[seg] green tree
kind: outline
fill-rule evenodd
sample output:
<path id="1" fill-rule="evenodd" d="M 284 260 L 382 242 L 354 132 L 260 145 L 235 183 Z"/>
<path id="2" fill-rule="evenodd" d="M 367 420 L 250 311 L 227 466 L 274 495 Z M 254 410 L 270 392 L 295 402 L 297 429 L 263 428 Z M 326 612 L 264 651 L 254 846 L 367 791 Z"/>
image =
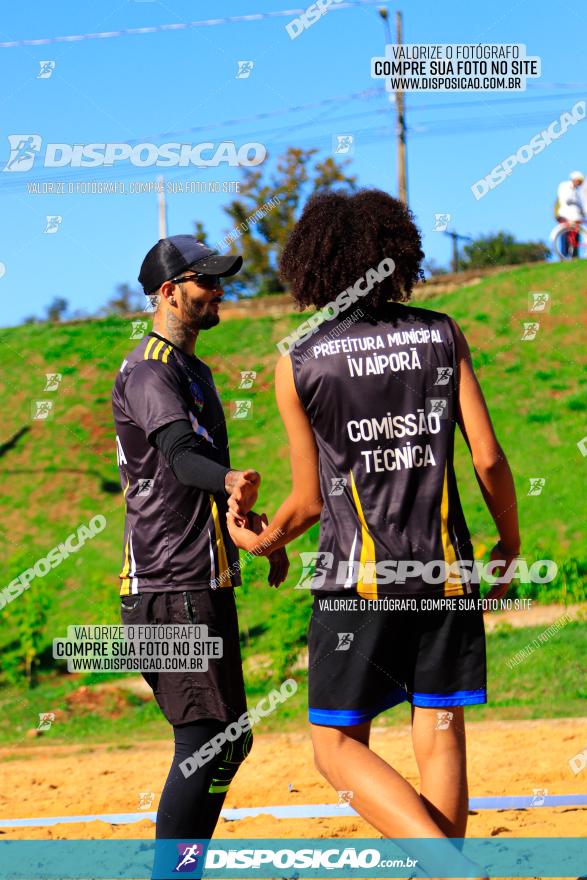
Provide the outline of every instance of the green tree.
<path id="1" fill-rule="evenodd" d="M 51 322 L 58 322 L 62 320 L 68 308 L 68 301 L 62 297 L 55 297 L 52 301 L 46 308 L 47 316 L 47 320 Z"/>
<path id="2" fill-rule="evenodd" d="M 203 225 L 200 221 L 196 221 L 194 225 L 195 229 L 194 234 L 198 241 L 209 247 L 211 246 L 208 240 L 207 234 L 205 229 Z"/>
<path id="3" fill-rule="evenodd" d="M 469 269 L 543 261 L 547 259 L 550 253 L 549 248 L 542 242 L 517 242 L 512 234 L 501 231 L 499 233 L 483 236 L 464 246 L 464 255 L 459 261 L 459 268 L 463 270 Z"/>
<path id="4" fill-rule="evenodd" d="M 52 598 L 44 581 L 34 584 L 15 598 L 10 606 L 10 623 L 13 642 L 4 649 L 3 672 L 6 681 L 15 684 L 25 682 L 28 687 L 33 687 L 36 681 L 36 672 L 40 662 L 40 655 L 49 641 L 46 634 L 47 617 L 52 604 Z M 31 562 L 22 557 L 23 564 L 16 562 L 15 570 L 25 570 Z"/>
<path id="5" fill-rule="evenodd" d="M 440 265 L 433 259 L 429 259 L 424 262 L 423 267 L 425 271 L 432 277 L 448 274 L 449 270 L 445 267 Z"/>
<path id="6" fill-rule="evenodd" d="M 100 309 L 100 313 L 108 315 L 113 314 L 122 316 L 131 313 L 140 311 L 144 309 L 146 302 L 146 298 L 143 292 L 132 288 L 126 283 L 117 286 L 115 295 Z"/>
<path id="7" fill-rule="evenodd" d="M 278 159 L 275 171 L 268 174 L 257 168 L 244 171 L 239 195 L 222 209 L 232 222 L 223 239 L 209 244 L 222 252 L 242 253 L 244 260 L 243 270 L 226 286 L 227 292 L 243 295 L 265 295 L 282 293 L 285 289 L 278 277 L 278 257 L 299 215 L 303 203 L 309 195 L 341 185 L 350 189 L 356 189 L 356 177 L 345 172 L 350 160 L 336 161 L 330 157 L 322 161 L 314 161 L 316 149 L 305 150 L 291 147 Z M 203 225 L 197 220 L 196 233 L 201 241 L 208 242 Z"/>

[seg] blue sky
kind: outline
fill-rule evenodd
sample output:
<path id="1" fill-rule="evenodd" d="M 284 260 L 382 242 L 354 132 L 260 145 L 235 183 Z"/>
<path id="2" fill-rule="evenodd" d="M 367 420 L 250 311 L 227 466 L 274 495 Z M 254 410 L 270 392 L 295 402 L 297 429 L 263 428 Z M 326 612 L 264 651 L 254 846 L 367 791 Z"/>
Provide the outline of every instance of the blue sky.
<path id="1" fill-rule="evenodd" d="M 0 49 L 0 167 L 9 159 L 9 134 L 39 134 L 45 143 L 87 143 L 236 141 L 265 143 L 273 158 L 289 145 L 319 149 L 322 156 L 331 155 L 333 136 L 352 133 L 356 141 L 350 169 L 362 184 L 396 193 L 396 158 L 392 108 L 385 93 L 368 99 L 345 97 L 381 85 L 370 77 L 370 57 L 383 54 L 384 30 L 374 6 L 333 10 L 293 41 L 284 29 L 289 17 L 154 33 Z M 542 57 L 542 75 L 523 93 L 416 93 L 407 95 L 409 201 L 423 233 L 427 257 L 447 266 L 450 259 L 450 239 L 433 230 L 435 213 L 450 212 L 452 228 L 472 236 L 506 228 L 522 239 L 548 239 L 557 184 L 574 168 L 587 169 L 586 121 L 581 122 L 480 200 L 474 200 L 470 186 L 584 96 L 587 77 L 581 35 L 584 18 L 576 4 L 527 0 L 481 3 L 421 1 L 403 6 L 405 43 L 526 43 L 528 54 Z M 109 169 L 49 169 L 35 166 L 29 172 L 1 173 L 2 227 L 0 242 L 2 325 L 13 325 L 29 314 L 41 315 L 54 296 L 65 296 L 73 309 L 96 310 L 123 281 L 134 285 L 142 257 L 158 238 L 155 194 L 29 194 L 25 185 L 34 181 L 123 181 L 128 191 L 132 182 L 156 180 L 158 168 L 138 169 L 127 164 Z M 295 8 L 290 0 L 238 0 L 149 2 L 134 0 L 93 4 L 35 1 L 3 9 L 0 42 L 111 31 Z M 195 219 L 203 220 L 213 242 L 229 228 L 221 208 L 231 197 L 225 193 L 167 195 L 169 234 L 193 232 Z M 222 166 L 216 169 L 189 168 L 167 172 L 165 180 L 238 181 L 239 169 Z M 236 79 L 238 60 L 255 61 L 249 79 Z M 58 233 L 45 234 L 47 215 L 63 216 Z M 39 61 L 56 61 L 49 79 L 38 79 Z M 335 98 L 340 101 L 299 111 L 287 109 Z M 247 118 L 281 111 L 270 118 Z"/>

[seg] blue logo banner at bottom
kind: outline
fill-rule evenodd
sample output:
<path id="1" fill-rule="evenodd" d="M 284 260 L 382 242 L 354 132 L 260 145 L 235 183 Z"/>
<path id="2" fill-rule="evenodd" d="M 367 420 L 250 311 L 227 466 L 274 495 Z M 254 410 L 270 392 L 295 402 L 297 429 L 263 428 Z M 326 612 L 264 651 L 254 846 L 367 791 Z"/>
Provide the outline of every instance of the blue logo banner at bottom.
<path id="1" fill-rule="evenodd" d="M 337 877 L 375 878 L 438 877 L 579 878 L 587 875 L 587 838 L 470 838 L 462 840 L 404 838 L 400 839 L 294 839 L 168 840 L 162 841 L 122 840 L 0 841 L 0 880 L 151 880 L 167 880 L 171 878 L 278 878 L 290 879 Z"/>

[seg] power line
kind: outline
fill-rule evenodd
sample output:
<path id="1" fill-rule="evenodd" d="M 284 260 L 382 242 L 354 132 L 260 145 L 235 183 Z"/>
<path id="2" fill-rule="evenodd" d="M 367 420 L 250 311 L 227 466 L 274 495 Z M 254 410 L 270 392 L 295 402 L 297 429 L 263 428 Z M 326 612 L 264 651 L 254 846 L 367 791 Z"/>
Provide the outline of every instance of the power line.
<path id="1" fill-rule="evenodd" d="M 466 117 L 449 120 L 440 120 L 422 123 L 422 128 L 409 128 L 410 137 L 425 137 L 429 138 L 451 134 L 465 135 L 485 131 L 510 130 L 515 127 L 542 126 L 545 120 L 534 113 L 503 116 L 495 120 L 489 120 L 485 117 Z M 140 179 L 160 174 L 163 169 L 167 179 L 179 174 L 188 175 L 204 175 L 219 168 L 191 166 L 185 167 L 173 166 L 162 169 L 158 166 L 142 167 L 126 166 L 99 166 L 95 168 L 82 167 L 70 170 L 70 173 L 60 174 L 58 178 L 59 182 L 67 183 L 71 181 L 92 179 L 98 181 L 107 173 L 109 181 L 118 181 L 127 178 Z M 354 127 L 352 133 L 356 136 L 360 136 L 359 145 L 365 145 L 380 142 L 382 136 L 391 134 L 394 130 L 388 126 L 369 125 L 361 128 Z M 330 143 L 331 132 L 313 132 L 296 139 L 296 146 L 308 144 L 316 147 Z M 8 175 L 0 179 L 0 191 L 7 193 L 20 190 L 26 186 L 27 181 L 19 175 Z M 279 139 L 282 132 L 277 133 L 276 139 L 267 143 L 275 148 L 287 147 L 290 143 L 289 129 L 283 131 L 283 138 Z M 44 169 L 45 174 L 36 174 L 33 180 L 41 184 L 46 180 L 57 180 L 54 169 Z M 371 112 L 382 114 L 386 112 L 383 108 Z M 233 171 L 237 173 L 240 169 L 234 167 Z M 312 123 L 301 123 L 307 126 Z"/>
<path id="2" fill-rule="evenodd" d="M 198 132 L 237 126 L 244 123 L 290 115 L 290 114 L 319 108 L 339 103 L 346 104 L 354 100 L 370 100 L 376 97 L 389 95 L 384 88 L 375 87 L 341 96 L 336 96 L 318 101 L 297 105 L 277 110 L 262 112 L 241 117 L 189 127 L 183 129 L 167 131 L 141 137 L 133 138 L 124 142 L 131 145 Z M 530 96 L 522 95 L 518 97 L 500 98 L 493 100 L 480 99 L 471 101 L 451 101 L 440 103 L 421 105 L 414 105 L 411 112 L 419 112 L 429 110 L 436 110 L 443 111 L 448 108 L 481 106 L 489 108 L 494 105 L 514 103 L 555 100 L 562 98 L 584 97 L 584 92 L 577 92 L 558 95 L 550 95 Z M 378 113 L 389 112 L 387 107 L 380 110 L 366 111 L 370 113 Z"/>
<path id="3" fill-rule="evenodd" d="M 322 117 L 302 121 L 293 125 L 278 126 L 267 129 L 252 128 L 235 132 L 233 127 L 296 112 L 348 104 L 357 99 L 370 99 L 387 93 L 378 87 L 291 107 L 193 127 L 182 131 L 165 132 L 145 138 L 124 141 L 131 145 L 154 141 L 180 134 L 232 126 L 230 139 L 265 138 L 268 146 L 281 147 L 291 143 L 293 132 L 296 145 L 311 144 L 317 146 L 332 136 L 332 132 L 320 132 L 315 129 L 324 121 Z M 533 112 L 504 115 L 500 114 L 497 118 L 489 118 L 485 115 L 425 120 L 409 127 L 410 136 L 433 137 L 448 134 L 462 134 L 484 131 L 492 131 L 532 125 L 538 127 L 546 124 L 545 116 L 546 108 L 539 111 L 537 107 Z M 157 166 L 141 168 L 127 166 L 72 167 L 59 176 L 58 180 L 64 182 L 80 180 L 83 176 L 98 179 L 107 172 L 112 181 L 132 177 L 143 178 L 162 171 Z M 331 118 L 328 125 L 337 126 L 344 122 L 347 134 L 362 135 L 360 143 L 365 144 L 391 131 L 386 127 L 377 125 L 375 118 L 372 124 L 359 128 L 351 121 L 365 117 L 387 115 L 388 107 L 375 107 L 364 111 L 357 110 Z M 448 108 L 482 106 L 488 109 L 494 104 L 515 102 L 572 98 L 572 94 L 567 93 L 562 95 L 524 96 L 491 100 L 451 101 L 435 104 L 414 106 L 413 110 L 444 110 Z M 19 175 L 0 175 L 0 189 L 6 193 L 20 189 L 24 179 Z M 207 173 L 210 168 L 191 165 L 187 167 L 172 166 L 164 168 L 167 176 L 179 173 Z M 39 182 L 55 179 L 55 170 L 44 169 L 34 177 Z M 312 135 L 298 137 L 296 132 L 312 127 Z"/>
<path id="4" fill-rule="evenodd" d="M 106 32 L 88 33 L 44 38 L 9 41 L 0 42 L 0 48 L 8 48 L 31 47 L 59 43 L 66 43 L 79 42 L 86 40 L 107 39 L 116 37 L 140 35 L 163 32 L 187 30 L 195 28 L 207 27 L 237 23 L 244 23 L 282 17 L 294 17 L 306 12 L 305 8 L 292 9 L 195 21 L 156 25 L 137 28 L 129 28 Z M 381 0 L 346 0 L 329 8 L 328 12 L 349 8 L 376 6 Z"/>
<path id="5" fill-rule="evenodd" d="M 165 138 L 237 126 L 246 123 L 287 116 L 291 114 L 339 104 L 347 104 L 354 100 L 368 100 L 389 95 L 383 87 L 374 87 L 345 95 L 341 95 L 271 111 L 267 111 L 175 130 L 170 130 L 124 140 L 131 146 L 141 143 L 161 141 Z M 481 106 L 490 108 L 494 105 L 529 102 L 557 100 L 565 98 L 583 97 L 584 92 L 537 96 L 521 95 L 516 97 L 500 98 L 491 100 L 481 99 L 469 101 L 450 101 L 439 103 L 420 105 L 414 105 L 411 109 L 412 113 L 427 111 L 443 111 L 448 108 Z M 377 109 L 335 117 L 333 121 L 378 113 L 388 113 L 388 107 Z M 301 123 L 287 128 L 287 130 L 314 123 L 313 119 L 311 123 Z M 263 134 L 264 130 L 255 130 L 254 134 Z M 238 135 L 231 133 L 233 137 Z"/>
<path id="6" fill-rule="evenodd" d="M 440 103 L 421 105 L 415 105 L 410 108 L 412 113 L 417 111 L 428 110 L 443 110 L 450 107 L 460 107 L 483 106 L 489 107 L 496 105 L 513 103 L 546 101 L 564 98 L 584 97 L 587 83 L 584 83 L 582 91 L 576 92 L 568 92 L 560 94 L 546 95 L 537 95 L 533 96 L 524 94 L 518 94 L 514 96 L 492 99 L 493 100 L 480 99 L 469 101 L 453 101 Z M 573 87 L 577 86 L 581 86 L 581 84 L 573 84 Z"/>
<path id="7" fill-rule="evenodd" d="M 549 120 L 545 120 L 544 112 L 540 115 L 536 111 L 525 114 L 504 115 L 494 119 L 489 119 L 485 116 L 479 116 L 462 118 L 433 120 L 421 123 L 421 128 L 412 128 L 409 133 L 413 135 L 424 134 L 449 133 L 453 131 L 469 130 L 474 131 L 485 131 L 506 128 L 512 129 L 522 125 L 527 126 L 532 125 L 538 127 L 542 127 L 549 124 Z"/>
<path id="8" fill-rule="evenodd" d="M 186 134 L 239 125 L 244 123 L 273 118 L 307 110 L 311 110 L 339 103 L 347 103 L 355 99 L 368 100 L 387 93 L 380 86 L 368 89 L 342 96 L 336 96 L 322 100 L 277 110 L 257 113 L 248 116 L 199 125 L 183 129 L 163 132 L 141 138 L 135 138 L 125 141 L 125 143 L 136 144 L 144 142 L 149 138 L 156 140 Z"/>

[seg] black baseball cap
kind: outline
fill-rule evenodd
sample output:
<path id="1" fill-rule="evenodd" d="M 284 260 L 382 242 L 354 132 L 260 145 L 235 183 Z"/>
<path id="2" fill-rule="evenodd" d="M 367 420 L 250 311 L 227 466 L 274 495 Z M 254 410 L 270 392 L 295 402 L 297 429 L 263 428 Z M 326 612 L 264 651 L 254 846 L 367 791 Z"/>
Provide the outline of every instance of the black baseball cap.
<path id="1" fill-rule="evenodd" d="M 164 281 L 173 279 L 189 269 L 201 274 L 214 275 L 225 277 L 234 275 L 240 270 L 243 260 L 241 255 L 221 255 L 201 243 L 192 235 L 176 235 L 158 241 L 150 250 L 143 260 L 138 278 L 146 295 L 156 291 Z"/>

